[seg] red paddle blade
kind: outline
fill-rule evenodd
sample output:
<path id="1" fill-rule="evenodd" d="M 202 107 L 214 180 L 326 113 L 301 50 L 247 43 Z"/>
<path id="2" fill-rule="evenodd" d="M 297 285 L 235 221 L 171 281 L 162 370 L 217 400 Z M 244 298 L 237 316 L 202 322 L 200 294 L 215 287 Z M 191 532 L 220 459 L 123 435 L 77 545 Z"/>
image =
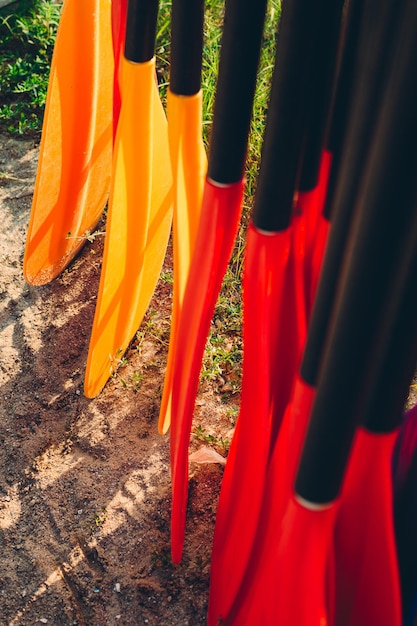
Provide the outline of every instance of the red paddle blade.
<path id="1" fill-rule="evenodd" d="M 274 348 L 274 358 L 271 375 L 273 381 L 273 392 L 271 398 L 272 419 L 270 441 L 270 451 L 272 451 L 279 434 L 284 414 L 290 401 L 295 380 L 305 342 L 307 329 L 305 286 L 306 223 L 305 222 L 305 213 L 301 207 L 296 207 L 301 209 L 301 214 L 293 216 L 290 228 L 291 250 L 287 270 L 285 274 L 282 300 L 275 326 L 275 332 L 271 338 Z"/>
<path id="2" fill-rule="evenodd" d="M 269 458 L 276 439 L 282 439 L 281 430 L 285 423 L 286 433 L 294 436 L 288 423 L 289 405 L 306 333 L 304 278 L 305 229 L 304 215 L 294 217 L 291 228 L 274 235 L 261 235 L 253 229 L 248 234 L 248 266 L 246 275 L 244 342 L 247 359 L 247 379 L 243 381 L 241 413 L 226 467 L 218 509 L 213 549 L 209 615 L 209 624 L 216 624 L 220 616 L 226 620 L 231 613 L 232 605 L 242 605 L 238 615 L 243 615 L 254 581 L 269 560 L 270 545 L 274 544 L 284 508 L 292 492 L 292 481 L 285 474 L 289 440 L 284 436 L 285 442 L 272 464 Z M 302 435 L 311 404 L 312 390 L 300 384 L 294 402 L 294 411 L 300 411 L 303 419 L 294 426 Z M 266 245 L 270 246 L 269 268 L 264 262 L 250 274 L 250 262 L 255 263 L 256 248 L 263 254 Z M 248 465 L 247 459 L 255 455 L 256 463 Z M 298 453 L 293 463 L 292 478 L 295 474 Z M 302 436 L 300 436 L 296 450 L 301 448 Z M 257 319 L 255 310 L 262 307 Z M 263 602 L 262 591 L 258 601 Z M 269 306 L 268 314 L 262 310 Z M 262 254 L 257 261 L 264 261 Z"/>
<path id="3" fill-rule="evenodd" d="M 275 345 L 272 340 L 285 294 L 283 290 L 290 254 L 291 234 L 288 230 L 274 234 L 263 234 L 250 224 L 248 231 L 243 281 L 244 311 L 243 335 L 244 351 L 241 409 L 222 481 L 222 488 L 217 513 L 211 565 L 211 579 L 208 624 L 217 626 L 219 618 L 228 615 L 244 574 L 255 537 L 262 500 L 263 486 L 269 453 L 270 408 L 272 389 L 275 383 L 271 365 L 275 358 Z"/>
<path id="4" fill-rule="evenodd" d="M 295 474 L 314 397 L 315 389 L 305 384 L 301 379 L 297 378 L 290 403 L 285 412 L 279 435 L 267 471 L 260 514 L 256 536 L 244 577 L 230 614 L 230 623 L 239 626 L 247 613 L 253 615 L 262 610 L 265 596 L 274 597 L 276 585 L 275 577 L 276 571 L 275 554 L 271 550 L 276 544 L 279 534 L 285 509 L 291 496 Z"/>
<path id="5" fill-rule="evenodd" d="M 325 204 L 326 194 L 330 171 L 332 158 L 330 152 L 324 151 L 322 155 L 318 181 L 317 185 L 312 191 L 300 193 L 299 198 L 299 203 L 305 213 L 306 227 L 306 245 L 305 264 L 306 298 L 307 308 L 309 315 L 312 309 L 325 250 L 330 223 L 323 215 L 323 211 Z"/>
<path id="6" fill-rule="evenodd" d="M 227 185 L 219 186 L 207 179 L 205 184 L 199 229 L 187 284 L 178 328 L 177 341 L 178 348 L 175 356 L 172 392 L 172 410 L 170 443 L 171 453 L 172 503 L 171 523 L 172 555 L 174 563 L 178 563 L 181 559 L 185 530 L 188 483 L 188 448 L 195 400 L 197 392 L 202 359 L 212 317 L 223 277 L 232 251 L 241 213 L 244 185 L 244 181 Z"/>
<path id="7" fill-rule="evenodd" d="M 322 584 L 328 575 L 334 526 L 337 509 L 337 504 L 316 510 L 307 508 L 292 497 L 288 503 L 280 526 L 276 529 L 275 540 L 269 550 L 269 558 L 271 566 L 268 573 L 255 581 L 256 593 L 252 593 L 252 601 L 231 620 L 224 623 L 228 626 L 252 626 L 257 623 L 266 626 L 329 626 L 327 607 L 328 602 L 326 585 Z"/>
<path id="8" fill-rule="evenodd" d="M 402 625 L 401 606 L 401 597 L 394 531 L 391 468 L 392 455 L 398 431 L 387 434 L 373 434 L 360 427 L 355 440 L 344 484 L 335 530 L 336 588 L 336 614 L 335 625 L 340 626 L 367 626 L 374 623 L 380 626 L 398 626 Z"/>

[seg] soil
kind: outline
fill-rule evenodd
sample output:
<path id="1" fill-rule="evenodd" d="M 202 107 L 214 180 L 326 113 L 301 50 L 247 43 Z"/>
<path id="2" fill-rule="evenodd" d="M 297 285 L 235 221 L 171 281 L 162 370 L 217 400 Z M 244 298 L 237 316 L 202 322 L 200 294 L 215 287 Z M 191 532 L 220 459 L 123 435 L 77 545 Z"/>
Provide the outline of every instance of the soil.
<path id="1" fill-rule="evenodd" d="M 39 150 L 33 140 L 17 140 L 2 136 L 0 140 L 0 583 L 0 626 L 29 626 L 36 624 L 94 626 L 114 625 L 197 626 L 206 622 L 212 532 L 222 473 L 222 464 L 191 464 L 187 527 L 183 561 L 175 567 L 170 558 L 170 504 L 169 435 L 161 436 L 156 430 L 167 352 L 171 306 L 171 284 L 160 280 L 141 333 L 127 352 L 127 361 L 96 399 L 89 400 L 83 396 L 83 378 L 99 278 L 103 238 L 98 235 L 60 277 L 44 287 L 27 286 L 22 275 L 22 260 Z M 230 438 L 232 426 L 229 408 L 214 384 L 202 383 L 196 403 L 195 423 L 204 424 L 204 432 L 220 438 Z M 169 247 L 164 270 L 170 271 L 173 253 Z M 203 443 L 194 435 L 190 446 L 195 451 Z M 157 322 L 158 332 L 145 332 Z"/>

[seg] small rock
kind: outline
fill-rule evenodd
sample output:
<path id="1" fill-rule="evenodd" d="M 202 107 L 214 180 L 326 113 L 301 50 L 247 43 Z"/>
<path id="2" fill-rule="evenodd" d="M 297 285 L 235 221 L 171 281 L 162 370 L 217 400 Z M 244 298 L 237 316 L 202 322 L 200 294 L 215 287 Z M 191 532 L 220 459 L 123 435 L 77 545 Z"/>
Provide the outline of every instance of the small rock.
<path id="1" fill-rule="evenodd" d="M 117 591 L 115 592 L 120 593 L 121 588 L 120 583 L 116 582 L 118 583 L 115 583 L 114 587 L 114 591 Z"/>

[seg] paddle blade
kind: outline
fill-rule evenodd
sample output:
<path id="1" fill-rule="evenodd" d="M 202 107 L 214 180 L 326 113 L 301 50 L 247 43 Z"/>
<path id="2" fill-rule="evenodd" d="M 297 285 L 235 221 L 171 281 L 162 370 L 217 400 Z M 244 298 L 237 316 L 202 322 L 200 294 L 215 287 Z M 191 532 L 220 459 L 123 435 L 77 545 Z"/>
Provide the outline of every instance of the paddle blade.
<path id="1" fill-rule="evenodd" d="M 331 549 L 337 504 L 318 510 L 311 510 L 303 506 L 292 496 L 286 507 L 282 523 L 276 530 L 276 538 L 274 543 L 270 545 L 270 560 L 274 566 L 270 578 L 255 581 L 256 590 L 251 597 L 251 601 L 239 614 L 224 622 L 228 626 L 250 626 L 257 624 L 268 626 L 328 626 L 328 602 L 326 586 L 323 582 L 328 575 Z M 269 585 L 264 585 L 266 579 Z"/>
<path id="2" fill-rule="evenodd" d="M 394 534 L 391 464 L 392 454 L 398 431 L 376 435 L 360 428 L 356 436 L 344 483 L 335 529 L 336 591 L 336 614 L 335 625 L 340 626 L 367 626 L 372 623 L 382 626 L 402 626 L 401 599 L 398 567 Z"/>
<path id="3" fill-rule="evenodd" d="M 211 566 L 211 578 L 208 623 L 214 626 L 228 615 L 244 575 L 255 536 L 260 512 L 266 469 L 269 453 L 270 409 L 272 390 L 276 378 L 271 375 L 276 346 L 272 340 L 283 301 L 285 277 L 290 254 L 291 238 L 289 231 L 273 234 L 261 233 L 251 224 L 248 230 L 243 281 L 244 313 L 243 333 L 244 349 L 241 407 L 222 482 L 222 487 L 217 512 Z"/>
<path id="4" fill-rule="evenodd" d="M 317 186 L 311 191 L 303 192 L 299 194 L 299 204 L 304 212 L 306 224 L 306 242 L 305 265 L 306 295 L 306 303 L 309 316 L 313 306 L 322 264 L 327 241 L 330 224 L 329 220 L 324 217 L 323 212 L 325 204 L 327 188 L 332 160 L 330 152 L 324 151 L 322 155 Z"/>
<path id="5" fill-rule="evenodd" d="M 230 624 L 240 625 L 246 614 L 254 615 L 262 608 L 265 593 L 270 597 L 274 597 L 276 586 L 276 555 L 272 548 L 276 546 L 285 510 L 291 496 L 296 471 L 315 392 L 314 388 L 307 385 L 298 377 L 294 386 L 292 396 L 284 415 L 278 438 L 266 471 L 261 508 L 255 539 L 252 545 L 251 553 L 242 582 L 229 615 Z"/>
<path id="6" fill-rule="evenodd" d="M 26 281 L 34 286 L 44 284 L 55 278 L 70 262 L 86 241 L 85 234 L 94 228 L 106 204 L 110 186 L 112 150 L 112 106 L 113 60 L 111 35 L 110 0 L 67 0 L 63 7 L 52 61 L 36 181 L 26 244 L 23 268 Z"/>
<path id="7" fill-rule="evenodd" d="M 115 145 L 114 168 L 110 198 L 101 278 L 87 362 L 84 391 L 87 397 L 93 397 L 99 393 L 113 371 L 141 322 L 154 292 L 165 256 L 172 220 L 172 183 L 168 144 L 167 124 L 155 80 L 155 58 L 148 62 L 133 64 L 123 59 L 123 98 Z"/>
<path id="8" fill-rule="evenodd" d="M 188 448 L 195 400 L 198 387 L 200 370 L 205 346 L 214 309 L 233 246 L 240 218 L 244 185 L 243 181 L 234 184 L 218 186 L 206 178 L 200 222 L 194 254 L 185 292 L 177 339 L 177 351 L 175 356 L 172 394 L 171 451 L 172 503 L 171 525 L 172 557 L 176 564 L 181 558 L 185 530 L 186 510 L 188 487 Z"/>
<path id="9" fill-rule="evenodd" d="M 173 303 L 169 349 L 159 419 L 159 432 L 164 433 L 169 429 L 171 418 L 171 400 L 174 356 L 177 348 L 177 334 L 183 298 L 198 229 L 207 164 L 207 159 L 202 139 L 202 90 L 192 96 L 179 96 L 169 91 L 167 102 L 168 131 L 173 180 L 173 201 L 174 205 L 173 228 L 174 272 Z"/>

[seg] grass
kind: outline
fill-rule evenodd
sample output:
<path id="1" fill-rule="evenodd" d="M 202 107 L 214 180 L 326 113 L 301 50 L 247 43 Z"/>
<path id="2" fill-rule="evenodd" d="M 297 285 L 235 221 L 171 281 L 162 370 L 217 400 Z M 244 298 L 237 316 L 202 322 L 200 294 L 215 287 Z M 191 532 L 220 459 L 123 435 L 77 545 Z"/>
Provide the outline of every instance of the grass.
<path id="1" fill-rule="evenodd" d="M 40 135 L 46 96 L 50 65 L 55 38 L 60 15 L 61 3 L 44 0 L 23 0 L 17 4 L 9 5 L 0 10 L 0 40 L 2 44 L 2 52 L 0 60 L 0 130 L 19 135 Z"/>
<path id="2" fill-rule="evenodd" d="M 0 10 L 0 40 L 2 44 L 2 54 L 0 60 L 0 131 L 18 135 L 40 137 L 43 114 L 46 98 L 50 64 L 61 10 L 61 0 L 22 0 Z M 241 331 L 242 309 L 241 283 L 244 254 L 246 229 L 255 190 L 274 59 L 276 30 L 280 11 L 280 0 L 269 0 L 248 149 L 246 175 L 246 187 L 243 216 L 233 253 L 216 307 L 203 365 L 202 376 L 208 380 L 227 377 L 233 369 L 240 372 L 242 355 Z M 208 147 L 209 142 L 213 108 L 215 97 L 224 10 L 224 0 L 206 0 L 205 13 L 202 86 L 203 90 L 203 123 L 204 141 Z M 162 99 L 165 103 L 169 76 L 170 22 L 171 0 L 161 0 L 160 4 L 156 45 L 158 80 Z M 166 274 L 161 278 L 166 282 L 172 282 L 172 275 Z M 234 390 L 239 390 L 239 381 L 233 381 Z M 143 328 L 143 332 L 158 332 L 150 329 Z M 95 237 L 94 233 L 87 233 L 88 237 Z"/>

